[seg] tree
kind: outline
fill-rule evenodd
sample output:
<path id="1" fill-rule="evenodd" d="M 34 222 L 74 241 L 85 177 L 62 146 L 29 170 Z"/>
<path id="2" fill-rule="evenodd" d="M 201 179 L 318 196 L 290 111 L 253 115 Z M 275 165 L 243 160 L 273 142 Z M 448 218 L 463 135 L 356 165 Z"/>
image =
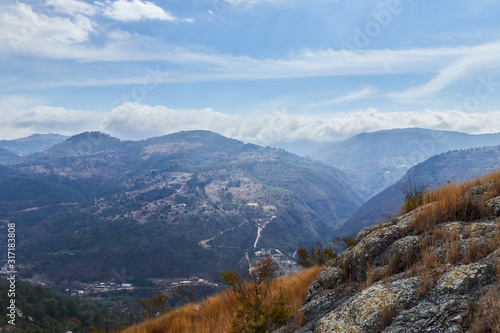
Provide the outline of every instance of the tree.
<path id="1" fill-rule="evenodd" d="M 298 263 L 304 267 L 309 267 L 317 265 L 321 266 L 325 264 L 328 260 L 336 258 L 337 254 L 330 243 L 325 245 L 322 241 L 316 241 L 312 248 L 310 253 L 304 248 L 297 248 L 298 258 Z"/>
<path id="2" fill-rule="evenodd" d="M 161 294 L 149 299 L 141 300 L 141 306 L 144 308 L 143 317 L 148 318 L 153 318 L 168 312 L 172 309 L 168 305 L 168 301 L 169 297 Z"/>
<path id="3" fill-rule="evenodd" d="M 317 265 L 320 266 L 325 265 L 328 261 L 337 258 L 338 252 L 350 248 L 357 244 L 352 237 L 348 236 L 343 237 L 335 237 L 332 243 L 325 244 L 320 241 L 316 241 L 312 248 L 310 253 L 304 248 L 297 248 L 298 259 L 298 263 L 304 267 L 309 267 Z"/>
<path id="4" fill-rule="evenodd" d="M 423 204 L 424 198 L 428 188 L 428 186 L 425 182 L 417 180 L 412 179 L 411 175 L 409 173 L 404 182 L 400 187 L 401 191 L 405 197 L 403 208 L 403 212 L 407 213 L 415 209 Z"/>
<path id="5" fill-rule="evenodd" d="M 233 322 L 233 332 L 242 333 L 266 333 L 284 325 L 290 316 L 289 301 L 281 291 L 274 288 L 274 280 L 276 269 L 271 257 L 269 256 L 255 263 L 247 281 L 243 280 L 236 271 L 226 272 L 221 273 L 223 278 L 233 291 L 240 304 Z"/>
<path id="6" fill-rule="evenodd" d="M 196 292 L 192 286 L 190 285 L 186 285 L 188 286 L 178 286 L 177 289 L 177 293 L 172 296 L 175 298 L 179 298 L 180 302 L 178 303 L 182 305 L 191 302 L 195 302 L 198 300 L 198 296 Z"/>

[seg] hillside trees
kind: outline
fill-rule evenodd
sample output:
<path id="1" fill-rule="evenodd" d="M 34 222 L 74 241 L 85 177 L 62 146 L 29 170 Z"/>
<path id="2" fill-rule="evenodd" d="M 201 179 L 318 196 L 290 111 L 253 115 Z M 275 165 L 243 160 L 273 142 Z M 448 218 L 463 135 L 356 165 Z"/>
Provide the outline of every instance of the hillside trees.
<path id="1" fill-rule="evenodd" d="M 165 313 L 169 312 L 173 308 L 168 307 L 168 303 L 169 297 L 162 294 L 160 294 L 150 299 L 145 299 L 141 300 L 141 305 L 144 310 L 142 314 L 144 318 L 153 318 Z"/>
<path id="2" fill-rule="evenodd" d="M 298 258 L 297 262 L 304 267 L 321 266 L 325 265 L 328 261 L 336 258 L 339 250 L 342 251 L 349 248 L 353 247 L 356 243 L 353 237 L 349 236 L 345 236 L 341 237 L 335 237 L 331 243 L 325 244 L 318 240 L 311 248 L 310 252 L 306 249 L 301 247 L 297 249 Z"/>

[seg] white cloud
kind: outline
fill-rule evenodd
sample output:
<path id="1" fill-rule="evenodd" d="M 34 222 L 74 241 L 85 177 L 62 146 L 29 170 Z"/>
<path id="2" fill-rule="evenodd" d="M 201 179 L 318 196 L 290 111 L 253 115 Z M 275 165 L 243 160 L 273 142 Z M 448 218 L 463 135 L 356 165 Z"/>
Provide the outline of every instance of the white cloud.
<path id="1" fill-rule="evenodd" d="M 81 15 L 77 15 L 72 19 L 61 17 L 50 17 L 46 15 L 35 13 L 30 6 L 22 3 L 16 3 L 16 5 L 5 8 L 0 15 L 0 29 L 2 33 L 0 36 L 0 48 L 17 52 L 39 55 L 37 51 L 48 50 L 58 45 L 67 46 L 83 42 L 89 40 L 89 36 L 94 30 L 93 24 L 91 20 L 85 16 Z"/>
<path id="2" fill-rule="evenodd" d="M 71 15 L 82 14 L 89 16 L 95 15 L 97 11 L 95 6 L 82 1 L 76 0 L 46 0 L 46 4 L 49 6 L 53 6 L 56 11 L 67 14 Z"/>
<path id="3" fill-rule="evenodd" d="M 416 86 L 401 92 L 400 91 L 389 95 L 397 100 L 406 101 L 412 101 L 429 97 L 439 92 L 449 86 L 474 73 L 478 73 L 478 70 L 498 71 L 497 67 L 498 61 L 493 55 L 500 54 L 500 43 L 493 43 L 491 44 L 481 45 L 470 48 L 465 55 L 462 56 L 441 68 L 438 73 L 428 82 L 422 85 Z"/>
<path id="4" fill-rule="evenodd" d="M 457 75 L 452 68 L 446 70 L 450 63 L 469 62 L 467 69 L 479 64 L 491 65 L 496 62 L 500 43 L 482 46 L 397 50 L 369 50 L 356 52 L 331 50 L 307 50 L 280 58 L 269 58 L 259 59 L 246 56 L 236 56 L 211 52 L 201 52 L 197 49 L 161 44 L 154 40 L 139 36 L 132 36 L 123 40 L 111 40 L 103 47 L 74 46 L 68 47 L 59 46 L 56 50 L 44 48 L 38 51 L 49 58 L 58 57 L 88 62 L 97 61 L 156 61 L 162 63 L 164 83 L 255 79 L 294 78 L 330 76 L 408 74 L 431 75 L 441 70 L 450 73 L 443 79 L 451 81 L 460 79 L 463 75 Z M 97 77 L 61 82 L 60 85 L 93 85 L 100 82 L 115 82 L 108 74 L 107 80 Z M 431 89 L 425 88 L 425 93 L 433 93 L 450 83 L 439 83 Z M 473 53 L 482 51 L 481 57 L 469 57 Z M 400 92 L 396 92 L 391 96 L 396 98 Z M 129 77 L 127 84 L 135 79 Z M 138 77 L 136 84 L 143 78 Z M 132 48 L 136 52 L 129 52 Z M 119 76 L 123 78 L 121 71 Z"/>
<path id="5" fill-rule="evenodd" d="M 134 21 L 138 21 L 146 19 L 170 21 L 176 21 L 179 19 L 170 13 L 165 11 L 160 7 L 149 1 L 142 2 L 141 0 L 118 0 L 107 4 L 107 7 L 104 11 L 104 15 L 115 20 L 125 22 Z"/>
<path id="6" fill-rule="evenodd" d="M 159 66 L 165 69 L 161 74 L 164 83 L 259 79 L 292 78 L 357 75 L 377 75 L 419 73 L 426 73 L 430 74 L 454 59 L 461 50 L 445 49 L 413 50 L 383 50 L 365 51 L 355 54 L 349 54 L 347 59 L 342 51 L 328 50 L 312 51 L 308 50 L 282 58 L 257 59 L 246 56 L 236 56 L 206 52 L 202 53 L 192 49 L 174 46 L 163 46 L 152 40 L 135 36 L 123 42 L 111 41 L 103 48 L 91 48 L 85 47 L 59 48 L 57 54 L 50 55 L 51 50 L 41 50 L 47 52 L 47 57 L 64 56 L 73 60 L 86 61 L 158 61 L 165 65 Z M 117 82 L 108 76 L 105 81 L 95 77 L 88 80 L 68 81 L 60 82 L 60 85 L 93 85 L 97 83 Z M 137 77 L 135 83 L 140 84 L 141 77 Z M 128 78 L 129 85 L 135 78 Z M 129 52 L 130 48 L 137 51 Z"/>
<path id="7" fill-rule="evenodd" d="M 415 74 L 427 76 L 427 82 L 401 91 L 394 91 L 389 96 L 401 102 L 412 102 L 432 97 L 452 85 L 485 69 L 494 74 L 500 71 L 497 65 L 500 49 L 500 42 L 474 46 L 418 49 L 378 50 L 363 50 L 355 51 L 326 49 L 320 50 L 305 50 L 279 58 L 254 58 L 247 56 L 235 56 L 187 47 L 168 45 L 149 37 L 100 27 L 89 16 L 104 14 L 113 19 L 125 22 L 149 19 L 172 21 L 183 21 L 150 1 L 132 0 L 117 0 L 91 4 L 76 0 L 46 0 L 44 4 L 53 6 L 55 11 L 72 15 L 71 17 L 51 16 L 34 12 L 31 6 L 18 2 L 4 8 L 0 15 L 0 50 L 4 53 L 11 51 L 40 58 L 59 59 L 87 62 L 155 61 L 164 64 L 163 79 L 164 83 L 258 79 L 295 78 L 329 76 Z M 68 86 L 91 86 L 121 83 L 131 84 L 139 83 L 142 78 L 127 70 L 134 65 L 127 64 L 125 75 L 122 67 L 115 71 L 107 71 L 107 78 L 100 77 L 102 72 L 91 71 L 76 80 L 51 81 L 50 83 L 33 82 L 37 85 Z M 287 2 L 279 0 L 227 0 L 229 4 L 238 5 L 253 4 L 257 2 Z M 361 96 L 347 96 L 343 99 L 326 101 L 330 103 L 341 103 Z M 98 44 L 92 41 L 93 36 L 104 37 Z M 189 22 L 193 19 L 183 19 Z"/>
<path id="8" fill-rule="evenodd" d="M 366 88 L 361 90 L 352 92 L 344 96 L 339 97 L 331 101 L 331 103 L 340 103 L 364 99 L 372 95 L 377 92 L 377 90 L 372 88 Z"/>
<path id="9" fill-rule="evenodd" d="M 500 111 L 484 113 L 470 113 L 454 110 L 422 110 L 411 112 L 382 112 L 372 109 L 346 113 L 326 114 L 319 116 L 300 116 L 278 111 L 259 115 L 243 115 L 225 114 L 209 109 L 171 109 L 164 106 L 152 106 L 135 103 L 125 103 L 108 112 L 101 113 L 43 106 L 31 108 L 2 127 L 10 129 L 10 133 L 18 132 L 24 134 L 56 132 L 69 135 L 88 130 L 99 130 L 121 138 L 130 139 L 139 139 L 167 134 L 184 130 L 195 130 L 199 129 L 210 130 L 229 137 L 264 145 L 276 142 L 287 142 L 304 139 L 325 142 L 345 139 L 359 133 L 393 128 L 418 127 L 459 131 L 470 133 L 491 133 L 500 131 Z"/>
<path id="10" fill-rule="evenodd" d="M 54 11 L 49 15 L 34 11 L 30 5 L 20 2 L 15 2 L 2 8 L 0 15 L 0 50 L 4 53 L 15 53 L 33 56 L 38 58 L 63 59 L 82 61 L 102 61 L 141 60 L 166 47 L 154 41 L 155 48 L 148 52 L 139 51 L 152 41 L 148 37 L 140 36 L 134 36 L 120 44 L 112 44 L 117 41 L 111 38 L 98 46 L 91 41 L 91 34 L 107 33 L 105 28 L 97 29 L 98 25 L 94 19 L 95 15 L 104 15 L 112 19 L 125 22 L 152 19 L 170 21 L 194 22 L 193 18 L 180 19 L 165 11 L 160 7 L 151 2 L 143 2 L 139 0 L 119 0 L 112 2 L 90 4 L 76 0 L 46 0 L 44 4 Z M 142 55 L 133 59 L 124 59 L 119 55 L 136 53 Z M 52 15 L 56 13 L 67 14 L 71 16 L 59 15 Z M 135 52 L 131 53 L 131 47 Z"/>
<path id="11" fill-rule="evenodd" d="M 225 128 L 235 127 L 242 117 L 235 115 L 228 115 L 208 109 L 197 110 L 193 109 L 171 109 L 164 106 L 154 106 L 144 105 L 137 103 L 124 103 L 111 111 L 102 115 L 101 122 L 102 130 L 117 136 L 136 139 L 162 135 L 183 130 L 210 129 L 221 132 Z"/>
<path id="12" fill-rule="evenodd" d="M 100 129 L 99 121 L 101 120 L 101 115 L 96 112 L 67 109 L 62 107 L 41 106 L 37 106 L 24 113 L 20 116 L 12 120 L 12 126 L 26 130 L 26 129 L 40 133 L 48 133 L 50 132 L 68 135 L 85 131 L 90 130 Z"/>
<path id="13" fill-rule="evenodd" d="M 475 46 L 396 50 L 360 50 L 356 52 L 329 49 L 317 50 L 305 50 L 280 58 L 256 58 L 223 54 L 192 48 L 164 44 L 155 39 L 121 31 L 106 31 L 106 40 L 98 45 L 90 41 L 92 34 L 102 33 L 93 20 L 83 14 L 104 13 L 114 19 L 125 21 L 147 19 L 180 20 L 152 2 L 136 0 L 121 0 L 90 4 L 75 0 L 47 0 L 46 3 L 61 11 L 65 10 L 75 16 L 68 18 L 35 13 L 29 5 L 17 2 L 0 13 L 0 50 L 6 52 L 10 49 L 22 54 L 51 59 L 63 59 L 88 62 L 107 61 L 119 62 L 126 61 L 155 61 L 165 64 L 164 82 L 191 82 L 225 80 L 290 78 L 355 75 L 422 74 L 434 77 L 424 84 L 401 91 L 395 91 L 390 96 L 397 100 L 407 101 L 426 98 L 461 80 L 479 68 L 486 68 L 491 71 L 499 70 L 496 65 L 500 48 L 500 42 Z M 130 76 L 124 79 L 122 69 L 113 76 L 113 72 L 107 72 L 108 77 L 104 80 L 99 73 L 88 71 L 96 77 L 81 77 L 76 81 L 51 82 L 52 85 L 105 85 L 107 81 L 115 83 L 121 79 L 128 84 L 143 78 Z M 256 0 L 228 0 L 234 4 L 251 4 Z"/>
<path id="14" fill-rule="evenodd" d="M 255 5 L 261 3 L 265 3 L 280 4 L 294 2 L 293 0 L 221 0 L 232 6 L 246 6 Z"/>
<path id="15" fill-rule="evenodd" d="M 301 106 L 304 108 L 311 108 L 315 109 L 318 108 L 322 108 L 334 105 L 358 100 L 365 99 L 374 95 L 378 91 L 375 89 L 370 87 L 360 90 L 351 92 L 343 96 L 338 97 L 330 100 L 314 102 L 315 103 L 308 103 Z"/>

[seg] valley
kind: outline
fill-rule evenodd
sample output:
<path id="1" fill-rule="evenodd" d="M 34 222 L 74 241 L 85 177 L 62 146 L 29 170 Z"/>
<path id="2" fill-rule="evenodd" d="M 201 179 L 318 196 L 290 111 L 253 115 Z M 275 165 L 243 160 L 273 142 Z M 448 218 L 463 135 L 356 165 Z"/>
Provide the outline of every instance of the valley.
<path id="1" fill-rule="evenodd" d="M 403 201 L 402 188 L 408 178 L 432 188 L 451 181 L 477 176 L 500 167 L 499 146 L 454 151 L 432 156 L 427 160 L 410 167 L 404 154 L 379 154 L 379 159 L 367 162 L 382 167 L 373 169 L 373 175 L 353 171 L 348 164 L 341 164 L 347 173 L 326 164 L 291 154 L 283 150 L 247 144 L 205 131 L 189 131 L 141 141 L 122 141 L 100 132 L 86 132 L 67 139 L 45 150 L 0 165 L 0 217 L 4 222 L 15 221 L 18 228 L 19 277 L 34 284 L 56 287 L 70 295 L 102 301 L 124 298 L 137 305 L 137 300 L 159 294 L 172 295 L 172 303 L 180 305 L 200 295 L 204 297 L 219 291 L 223 288 L 220 272 L 235 269 L 245 275 L 255 270 L 255 263 L 269 256 L 277 267 L 276 276 L 295 274 L 302 270 L 295 257 L 297 247 L 312 245 L 315 241 L 329 242 L 336 236 L 351 235 L 396 213 Z M 398 181 L 364 203 L 365 184 L 394 171 L 392 167 L 408 172 Z M 7 230 L 0 225 L 0 236 Z"/>
<path id="2" fill-rule="evenodd" d="M 72 137 L 42 153 L 33 154 L 11 165 L 3 181 L 18 192 L 17 197 L 6 197 L 0 202 L 5 208 L 3 217 L 18 220 L 19 230 L 25 240 L 20 250 L 21 261 L 20 274 L 29 279 L 34 277 L 40 282 L 52 285 L 66 285 L 76 281 L 83 283 L 102 281 L 109 283 L 130 283 L 138 287 L 145 284 L 148 278 L 185 279 L 194 276 L 216 282 L 220 280 L 220 271 L 237 267 L 247 271 L 260 248 L 281 252 L 280 260 L 294 266 L 292 256 L 298 246 L 319 239 L 327 240 L 337 225 L 354 213 L 361 203 L 358 193 L 337 169 L 283 151 L 246 144 L 205 131 L 193 131 L 140 141 L 122 141 L 98 132 L 85 133 Z M 23 188 L 20 183 L 43 184 L 43 195 L 32 188 Z"/>

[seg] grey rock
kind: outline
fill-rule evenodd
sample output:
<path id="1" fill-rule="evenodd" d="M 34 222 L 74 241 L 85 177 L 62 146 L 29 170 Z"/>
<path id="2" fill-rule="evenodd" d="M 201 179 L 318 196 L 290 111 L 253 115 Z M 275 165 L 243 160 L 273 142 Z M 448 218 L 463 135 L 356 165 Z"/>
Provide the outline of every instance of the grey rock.
<path id="1" fill-rule="evenodd" d="M 441 293 L 464 294 L 470 292 L 470 290 L 480 286 L 488 285 L 496 279 L 495 272 L 491 263 L 487 260 L 485 261 L 478 262 L 467 265 L 460 265 L 455 267 L 441 276 L 441 277 L 437 282 L 435 288 L 435 292 Z"/>
<path id="2" fill-rule="evenodd" d="M 493 179 L 483 184 L 475 186 L 469 189 L 466 194 L 468 198 L 479 200 L 484 194 L 486 194 L 490 188 L 498 186 L 500 184 L 500 180 L 498 179 Z"/>
<path id="3" fill-rule="evenodd" d="M 382 332 L 387 333 L 406 333 L 429 332 L 464 332 L 460 325 L 462 318 L 468 310 L 468 305 L 472 299 L 466 296 L 445 295 L 438 298 L 435 297 L 420 301 L 417 305 L 400 313 L 388 327 Z"/>
<path id="4" fill-rule="evenodd" d="M 380 331 L 381 327 L 381 323 L 386 313 L 392 313 L 406 306 L 416 300 L 417 296 L 417 292 L 420 282 L 420 277 L 415 277 L 386 284 L 377 284 L 370 287 L 355 295 L 342 306 L 323 317 L 319 322 L 316 328 L 315 332 L 319 333 L 334 332 L 369 332 Z"/>
<path id="5" fill-rule="evenodd" d="M 485 202 L 485 206 L 491 209 L 492 212 L 496 217 L 500 216 L 500 196 L 497 196 Z"/>
<path id="6" fill-rule="evenodd" d="M 341 269 L 337 267 L 331 267 L 326 266 L 322 270 L 319 275 L 315 278 L 308 288 L 307 295 L 305 301 L 307 302 L 311 300 L 316 296 L 320 294 L 327 289 L 332 289 L 336 287 L 345 281 L 345 277 Z"/>
<path id="7" fill-rule="evenodd" d="M 355 278 L 364 279 L 367 267 L 373 264 L 377 257 L 381 256 L 386 249 L 393 243 L 408 233 L 412 216 L 419 210 L 415 210 L 398 218 L 397 218 L 386 224 L 384 224 L 382 228 L 377 228 L 373 230 L 365 236 L 353 247 L 345 251 L 340 254 L 337 261 L 347 266 L 349 271 Z"/>
<path id="8" fill-rule="evenodd" d="M 499 285 L 499 276 L 495 270 L 500 264 L 500 249 L 494 250 L 500 240 L 500 218 L 489 218 L 479 221 L 451 221 L 438 224 L 432 237 L 416 234 L 410 227 L 412 220 L 422 207 L 387 223 L 366 228 L 357 235 L 355 246 L 341 253 L 331 267 L 325 267 L 309 287 L 306 299 L 301 309 L 304 318 L 302 326 L 293 332 L 300 333 L 341 332 L 385 332 L 389 333 L 418 332 L 436 332 L 455 333 L 467 331 L 466 323 L 474 303 L 489 290 Z M 437 265 L 410 274 L 408 269 L 423 252 L 430 249 L 437 260 Z M 466 196 L 480 200 L 492 186 L 500 186 L 500 180 L 494 180 L 470 189 Z M 485 204 L 496 216 L 500 216 L 500 196 L 489 200 Z M 370 285 L 365 281 L 369 271 L 376 282 Z M 454 260 L 450 259 L 450 253 L 458 254 Z M 426 266 L 420 261 L 421 269 Z M 424 283 L 431 283 L 423 289 Z"/>

